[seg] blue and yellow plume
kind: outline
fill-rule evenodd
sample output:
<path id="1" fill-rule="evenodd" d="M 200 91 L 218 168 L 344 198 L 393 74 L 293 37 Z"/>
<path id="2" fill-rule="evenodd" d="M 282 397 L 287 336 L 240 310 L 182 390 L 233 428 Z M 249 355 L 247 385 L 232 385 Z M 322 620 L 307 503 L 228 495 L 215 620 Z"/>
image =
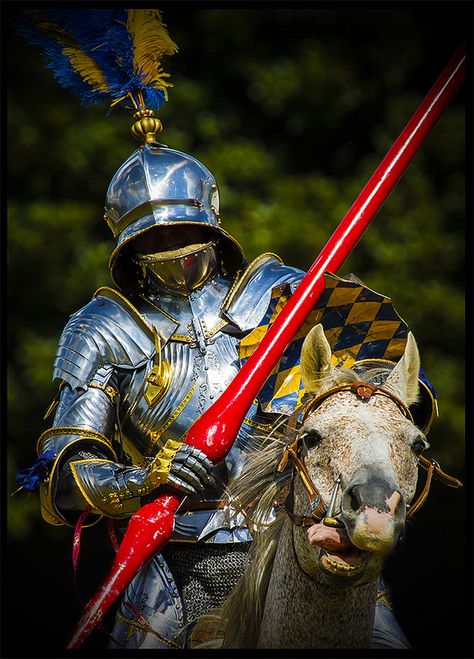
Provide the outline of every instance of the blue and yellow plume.
<path id="1" fill-rule="evenodd" d="M 78 96 L 82 104 L 109 102 L 111 107 L 120 103 L 133 109 L 143 117 L 151 117 L 154 110 L 160 109 L 167 100 L 167 90 L 171 85 L 168 74 L 162 69 L 161 58 L 177 53 L 177 47 L 170 37 L 157 9 L 50 9 L 25 10 L 15 20 L 17 30 L 26 40 L 42 47 L 48 68 L 51 68 L 58 83 Z"/>

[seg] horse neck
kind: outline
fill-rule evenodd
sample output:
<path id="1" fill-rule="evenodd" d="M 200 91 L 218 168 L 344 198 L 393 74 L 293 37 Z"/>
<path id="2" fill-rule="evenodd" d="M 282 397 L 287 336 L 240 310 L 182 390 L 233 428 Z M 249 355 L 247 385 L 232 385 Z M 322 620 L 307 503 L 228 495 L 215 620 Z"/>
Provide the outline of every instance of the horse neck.
<path id="1" fill-rule="evenodd" d="M 293 546 L 291 522 L 287 520 L 282 530 L 268 589 L 259 637 L 259 647 L 314 648 L 371 648 L 375 606 L 376 584 L 369 584 L 342 591 L 323 589 L 314 578 L 306 574 L 298 563 Z"/>

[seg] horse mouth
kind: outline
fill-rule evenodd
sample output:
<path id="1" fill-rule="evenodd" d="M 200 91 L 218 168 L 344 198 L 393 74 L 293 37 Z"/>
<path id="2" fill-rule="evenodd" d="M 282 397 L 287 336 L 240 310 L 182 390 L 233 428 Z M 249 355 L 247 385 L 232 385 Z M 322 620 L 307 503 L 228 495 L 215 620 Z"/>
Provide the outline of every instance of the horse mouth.
<path id="1" fill-rule="evenodd" d="M 322 550 L 319 560 L 319 566 L 322 571 L 329 575 L 349 579 L 358 577 L 365 572 L 369 556 L 368 552 L 360 550 L 353 546 L 351 550 L 334 552 Z"/>
<path id="2" fill-rule="evenodd" d="M 308 539 L 311 545 L 315 547 L 318 551 L 318 567 L 327 575 L 333 577 L 339 577 L 345 579 L 352 579 L 360 577 L 366 570 L 370 553 L 356 547 L 351 541 L 345 528 L 340 528 L 328 527 L 321 523 L 317 523 L 308 529 Z"/>

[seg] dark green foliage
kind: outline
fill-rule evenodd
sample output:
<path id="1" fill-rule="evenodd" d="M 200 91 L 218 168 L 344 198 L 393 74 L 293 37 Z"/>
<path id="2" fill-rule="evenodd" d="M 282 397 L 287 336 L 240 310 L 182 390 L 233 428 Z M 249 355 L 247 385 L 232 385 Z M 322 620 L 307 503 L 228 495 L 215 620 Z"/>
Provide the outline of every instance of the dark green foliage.
<path id="1" fill-rule="evenodd" d="M 161 140 L 171 147 L 192 153 L 211 169 L 220 185 L 222 225 L 240 241 L 249 260 L 266 250 L 278 253 L 288 264 L 307 269 L 457 47 L 471 18 L 467 3 L 378 5 L 293 9 L 198 9 L 163 6 L 165 23 L 181 51 L 163 64 L 174 83 L 167 106 L 159 115 L 166 127 Z M 59 86 L 42 64 L 39 51 L 11 35 L 7 44 L 8 112 L 8 301 L 9 491 L 14 490 L 12 474 L 35 461 L 35 439 L 49 424 L 41 416 L 56 391 L 49 379 L 57 341 L 68 316 L 85 303 L 100 285 L 110 285 L 107 263 L 113 244 L 102 216 L 105 193 L 112 174 L 134 148 L 125 111 L 115 110 L 106 118 L 106 108 L 83 108 Z M 418 339 L 423 367 L 439 394 L 440 417 L 430 433 L 431 453 L 450 472 L 462 478 L 464 463 L 464 95 L 462 91 L 450 106 L 340 273 L 355 272 L 368 286 L 389 296 Z M 36 499 L 18 494 L 9 500 L 10 534 L 18 546 L 40 536 L 40 542 L 58 542 L 51 552 L 68 552 L 69 530 L 48 528 L 39 521 Z M 455 510 L 455 527 L 461 527 L 463 494 L 434 483 L 432 497 L 425 506 L 440 505 L 443 517 Z M 408 583 L 397 591 L 411 598 Z M 435 524 L 433 514 L 426 513 L 426 524 Z M 409 528 L 407 545 L 417 531 Z M 408 631 L 416 635 L 415 621 Z"/>

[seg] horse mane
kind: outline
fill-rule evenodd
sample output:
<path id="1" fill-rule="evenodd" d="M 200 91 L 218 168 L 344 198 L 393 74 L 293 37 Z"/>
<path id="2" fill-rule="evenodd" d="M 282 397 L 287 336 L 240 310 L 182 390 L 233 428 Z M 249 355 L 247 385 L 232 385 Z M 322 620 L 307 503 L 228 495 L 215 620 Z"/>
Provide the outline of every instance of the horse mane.
<path id="1" fill-rule="evenodd" d="M 278 473 L 277 469 L 285 447 L 294 440 L 298 431 L 296 422 L 301 410 L 296 410 L 291 417 L 279 417 L 268 435 L 257 437 L 261 442 L 261 448 L 252 452 L 241 474 L 228 485 L 225 495 L 231 505 L 245 512 L 248 527 L 253 538 L 248 565 L 242 577 L 222 606 L 200 619 L 196 628 L 196 638 L 205 629 L 213 629 L 214 641 L 193 647 L 215 647 L 218 638 L 226 648 L 255 648 L 258 644 L 258 638 L 266 596 L 281 530 L 286 517 L 283 504 L 291 476 L 291 468 Z M 367 382 L 390 371 L 386 368 L 376 368 L 366 371 L 362 376 L 351 369 L 345 368 L 319 382 L 322 390 L 360 380 Z"/>

